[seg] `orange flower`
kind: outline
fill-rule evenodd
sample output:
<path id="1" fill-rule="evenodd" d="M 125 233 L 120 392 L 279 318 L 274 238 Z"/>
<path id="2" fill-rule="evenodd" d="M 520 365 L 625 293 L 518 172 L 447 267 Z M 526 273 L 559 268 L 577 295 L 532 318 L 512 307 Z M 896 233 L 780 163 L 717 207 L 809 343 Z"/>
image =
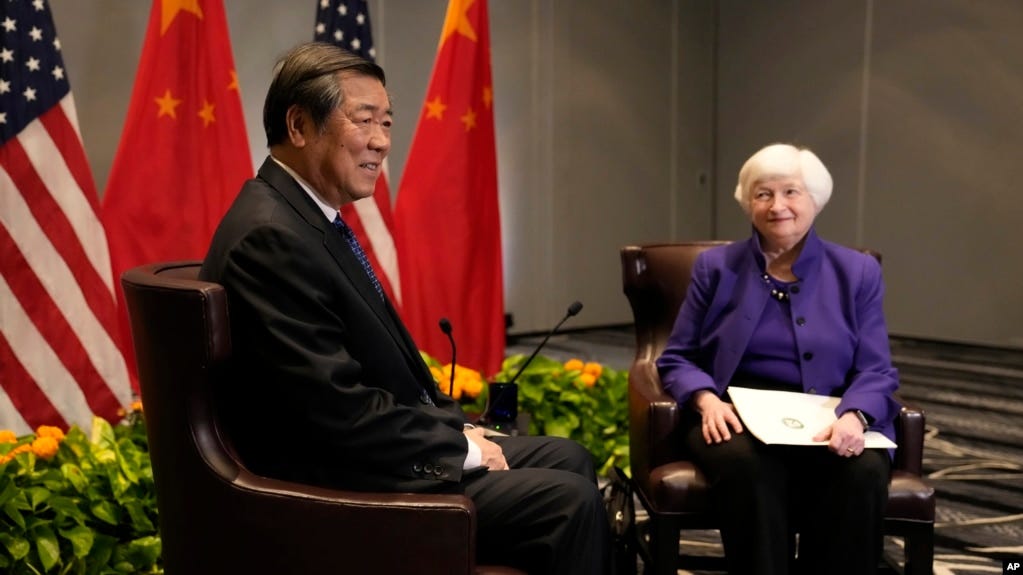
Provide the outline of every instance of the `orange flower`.
<path id="1" fill-rule="evenodd" d="M 65 436 L 63 431 L 59 427 L 42 425 L 37 428 L 36 435 L 41 438 L 46 437 L 52 438 L 59 442 L 64 439 Z"/>
<path id="2" fill-rule="evenodd" d="M 49 459 L 56 455 L 59 447 L 59 443 L 58 440 L 52 437 L 41 436 L 35 439 L 31 446 L 31 450 L 39 457 L 45 459 Z"/>
<path id="3" fill-rule="evenodd" d="M 581 371 L 584 369 L 584 365 L 582 361 L 578 359 L 574 358 L 564 363 L 564 368 L 569 371 Z"/>
<path id="4" fill-rule="evenodd" d="M 594 379 L 599 378 L 602 373 L 603 368 L 602 368 L 601 364 L 594 362 L 587 362 L 584 366 L 582 370 L 584 373 L 593 375 Z"/>
<path id="5" fill-rule="evenodd" d="M 13 431 L 9 430 L 0 430 L 0 443 L 17 443 L 17 437 Z"/>
<path id="6" fill-rule="evenodd" d="M 432 365 L 429 369 L 435 381 L 440 384 L 444 377 L 442 370 L 439 368 Z"/>
<path id="7" fill-rule="evenodd" d="M 5 456 L 0 457 L 0 464 L 4 464 L 15 458 L 19 454 L 24 453 L 32 450 L 32 446 L 25 444 L 16 447 L 9 452 Z"/>
<path id="8" fill-rule="evenodd" d="M 462 384 L 462 388 L 465 394 L 471 398 L 478 398 L 483 389 L 483 383 L 481 378 L 476 378 L 472 379 L 468 379 Z"/>
<path id="9" fill-rule="evenodd" d="M 450 395 L 453 400 L 461 400 L 462 392 L 461 379 L 459 376 L 463 368 L 457 367 L 455 370 L 455 377 L 453 383 L 451 378 L 452 368 L 452 364 L 447 364 L 442 367 L 441 373 L 442 377 L 438 379 L 438 385 L 442 392 Z"/>
<path id="10" fill-rule="evenodd" d="M 580 382 L 587 388 L 593 387 L 597 379 L 592 373 L 584 372 L 576 380 Z"/>
<path id="11" fill-rule="evenodd" d="M 142 412 L 143 410 L 143 406 L 141 401 L 140 400 L 136 400 L 131 403 L 130 407 L 133 412 Z"/>

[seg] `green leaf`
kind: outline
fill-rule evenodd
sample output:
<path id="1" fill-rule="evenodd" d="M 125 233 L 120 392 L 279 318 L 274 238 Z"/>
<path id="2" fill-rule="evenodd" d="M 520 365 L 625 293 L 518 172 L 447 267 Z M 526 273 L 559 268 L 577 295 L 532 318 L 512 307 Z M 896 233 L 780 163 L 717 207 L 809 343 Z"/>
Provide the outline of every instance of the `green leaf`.
<path id="1" fill-rule="evenodd" d="M 0 478 L 2 488 L 0 488 L 0 506 L 4 506 L 9 501 L 15 497 L 19 492 L 19 488 L 13 480 L 1 475 Z"/>
<path id="2" fill-rule="evenodd" d="M 118 456 L 117 460 L 119 465 L 120 470 L 123 475 L 123 480 L 126 484 L 128 483 L 133 484 L 138 482 L 138 475 L 131 462 L 118 451 Z"/>
<path id="3" fill-rule="evenodd" d="M 44 487 L 27 487 L 24 491 L 29 501 L 30 507 L 33 511 L 38 509 L 39 505 L 47 501 L 50 497 L 52 493 L 50 490 Z"/>
<path id="4" fill-rule="evenodd" d="M 26 557 L 30 550 L 30 544 L 28 540 L 21 537 L 16 537 L 8 533 L 0 533 L 0 545 L 3 545 L 14 560 L 18 561 Z"/>
<path id="5" fill-rule="evenodd" d="M 78 493 L 84 493 L 88 487 L 89 481 L 82 470 L 79 466 L 71 463 L 66 463 L 61 466 L 62 476 L 67 480 Z"/>
<path id="6" fill-rule="evenodd" d="M 156 536 L 145 536 L 134 540 L 129 543 L 127 547 L 127 556 L 137 567 L 147 567 L 156 563 L 161 554 L 162 547 L 160 538 Z"/>
<path id="7" fill-rule="evenodd" d="M 34 481 L 43 485 L 48 489 L 55 491 L 61 490 L 64 486 L 64 479 L 62 473 L 57 469 L 47 468 L 39 471 L 32 477 Z"/>
<path id="8" fill-rule="evenodd" d="M 60 561 L 60 553 L 59 544 L 56 536 L 50 527 L 40 526 L 34 530 L 33 535 L 36 550 L 41 562 L 44 571 L 48 571 Z"/>
<path id="9" fill-rule="evenodd" d="M 12 522 L 23 530 L 27 529 L 24 517 L 18 509 L 15 501 L 10 501 L 4 505 L 3 510 L 5 514 Z"/>
<path id="10" fill-rule="evenodd" d="M 116 526 L 120 524 L 120 515 L 119 510 L 115 504 L 108 500 L 100 500 L 93 503 L 91 510 L 95 517 L 108 524 Z"/>
<path id="11" fill-rule="evenodd" d="M 155 531 L 154 527 L 147 515 L 143 504 L 137 500 L 124 501 L 124 506 L 127 510 L 133 525 L 137 532 L 144 533 L 149 533 Z"/>
<path id="12" fill-rule="evenodd" d="M 48 504 L 58 515 L 67 517 L 79 524 L 85 524 L 87 520 L 87 516 L 78 505 L 74 499 L 62 496 L 55 496 L 50 498 Z"/>
<path id="13" fill-rule="evenodd" d="M 546 434 L 551 436 L 568 438 L 571 434 L 571 432 L 574 427 L 570 425 L 568 421 L 564 420 L 553 420 L 545 423 L 545 428 Z"/>
<path id="14" fill-rule="evenodd" d="M 90 437 L 90 442 L 96 447 L 102 449 L 112 449 L 116 444 L 116 438 L 112 426 L 104 419 L 95 415 L 92 421 L 92 425 Z"/>
<path id="15" fill-rule="evenodd" d="M 78 525 L 69 529 L 61 530 L 59 532 L 61 536 L 72 544 L 73 556 L 80 558 L 86 558 L 92 549 L 95 538 L 95 532 L 91 529 L 82 525 Z"/>
<path id="16" fill-rule="evenodd" d="M 98 574 L 103 572 L 110 562 L 117 544 L 117 539 L 111 536 L 97 533 L 94 538 L 93 544 L 86 561 L 89 566 L 88 573 L 93 574 Z"/>

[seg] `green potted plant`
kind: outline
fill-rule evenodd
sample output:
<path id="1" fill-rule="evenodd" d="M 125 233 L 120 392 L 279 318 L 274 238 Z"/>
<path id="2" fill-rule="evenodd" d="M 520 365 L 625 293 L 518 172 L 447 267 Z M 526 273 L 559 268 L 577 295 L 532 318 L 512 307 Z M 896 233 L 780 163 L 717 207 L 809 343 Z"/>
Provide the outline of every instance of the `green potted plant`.
<path id="1" fill-rule="evenodd" d="M 42 426 L 35 433 L 20 437 L 9 431 L 0 431 L 0 572 L 15 575 L 51 573 L 85 575 L 102 575 L 124 573 L 162 573 L 154 486 L 141 411 L 136 408 L 121 425 L 114 426 L 100 418 L 94 418 L 89 434 L 77 427 L 70 428 L 66 434 L 56 427 Z"/>

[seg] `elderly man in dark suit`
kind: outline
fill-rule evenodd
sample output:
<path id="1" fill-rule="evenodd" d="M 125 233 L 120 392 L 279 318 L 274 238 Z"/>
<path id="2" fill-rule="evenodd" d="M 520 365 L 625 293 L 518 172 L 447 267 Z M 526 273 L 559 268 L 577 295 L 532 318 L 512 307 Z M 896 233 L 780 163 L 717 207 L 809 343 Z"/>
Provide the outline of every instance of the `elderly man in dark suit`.
<path id="1" fill-rule="evenodd" d="M 296 47 L 277 64 L 264 106 L 264 122 L 270 153 L 255 178 L 246 183 L 215 234 L 199 277 L 225 285 L 230 304 L 233 344 L 237 352 L 227 421 L 242 459 L 257 473 L 326 486 L 377 491 L 461 492 L 473 499 L 478 511 L 479 560 L 516 566 L 534 573 L 600 573 L 606 571 L 608 529 L 589 454 L 575 442 L 547 437 L 489 438 L 468 423 L 459 406 L 438 390 L 416 347 L 382 290 L 356 239 L 339 216 L 341 205 L 371 196 L 390 145 L 391 110 L 383 72 L 377 65 L 328 44 L 312 43 Z"/>

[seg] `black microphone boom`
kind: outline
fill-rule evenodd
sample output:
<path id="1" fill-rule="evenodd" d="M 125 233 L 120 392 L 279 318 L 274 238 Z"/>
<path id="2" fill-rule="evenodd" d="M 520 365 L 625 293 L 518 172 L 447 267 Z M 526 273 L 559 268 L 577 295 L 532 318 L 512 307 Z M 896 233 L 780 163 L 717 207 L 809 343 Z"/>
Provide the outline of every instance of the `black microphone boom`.
<path id="1" fill-rule="evenodd" d="M 563 323 L 580 312 L 583 306 L 581 302 L 575 300 L 568 308 L 566 314 L 545 337 L 540 344 L 520 367 L 518 371 L 508 383 L 514 383 L 524 370 L 544 346 L 552 335 L 558 330 Z"/>
<path id="2" fill-rule="evenodd" d="M 451 347 L 452 353 L 449 389 L 448 395 L 453 398 L 452 392 L 455 378 L 456 362 L 456 348 L 454 339 L 452 333 L 452 327 L 448 318 L 444 317 L 439 320 L 439 326 L 442 332 L 448 337 Z"/>

